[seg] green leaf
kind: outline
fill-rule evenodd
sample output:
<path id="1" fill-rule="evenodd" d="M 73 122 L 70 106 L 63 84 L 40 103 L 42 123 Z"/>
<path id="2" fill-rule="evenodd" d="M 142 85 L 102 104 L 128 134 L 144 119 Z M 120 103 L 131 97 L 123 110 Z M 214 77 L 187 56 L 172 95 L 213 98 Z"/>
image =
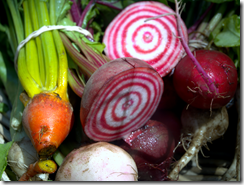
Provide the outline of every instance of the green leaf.
<path id="1" fill-rule="evenodd" d="M 0 102 L 0 113 L 6 113 L 9 109 L 8 105 L 2 102 Z"/>
<path id="2" fill-rule="evenodd" d="M 85 17 L 82 24 L 82 28 L 84 28 L 84 30 L 87 26 L 90 20 L 94 18 L 98 13 L 99 15 L 99 11 L 95 8 L 94 7 L 95 4 L 93 4 L 91 8 L 87 13 L 85 16 Z"/>
<path id="3" fill-rule="evenodd" d="M 101 28 L 99 24 L 96 22 L 92 22 L 92 24 L 90 26 L 94 31 L 93 39 L 97 42 L 99 42 L 101 37 L 102 35 L 103 37 L 104 33 Z"/>
<path id="4" fill-rule="evenodd" d="M 4 144 L 0 144 L 0 180 L 1 178 L 3 173 L 7 165 L 7 158 L 9 150 L 13 143 L 13 141 L 11 141 L 9 142 Z"/>
<path id="5" fill-rule="evenodd" d="M 105 47 L 105 44 L 104 43 L 96 42 L 97 41 L 93 42 L 89 41 L 84 35 L 77 32 L 73 32 L 62 30 L 60 31 L 64 32 L 67 35 L 75 40 L 80 39 L 81 39 L 93 49 L 94 49 L 94 51 L 100 54 L 101 53 L 102 53 Z M 75 23 L 69 19 L 67 18 L 64 19 L 58 23 L 61 25 L 73 25 L 73 27 Z"/>
<path id="6" fill-rule="evenodd" d="M 68 0 L 57 0 L 55 1 L 55 5 L 56 21 L 57 23 L 64 18 L 65 18 L 68 12 L 71 9 L 72 3 L 73 5 L 72 1 Z"/>
<path id="7" fill-rule="evenodd" d="M 89 40 L 83 35 L 81 35 L 82 40 L 88 45 L 96 52 L 99 54 L 101 54 L 103 51 L 105 47 L 105 44 L 103 43 L 98 42 L 94 41 L 96 42 L 92 42 Z"/>
<path id="8" fill-rule="evenodd" d="M 13 65 L 13 64 L 4 52 L 0 52 L 0 80 L 2 81 L 9 98 L 12 104 L 13 104 L 16 96 L 17 86 L 18 88 L 18 77 Z"/>
<path id="9" fill-rule="evenodd" d="M 231 47 L 240 46 L 240 16 L 234 15 L 230 17 L 225 19 L 225 20 L 223 23 L 223 30 L 215 37 L 214 42 L 216 46 L 221 47 Z"/>
<path id="10" fill-rule="evenodd" d="M 16 174 L 11 170 L 10 166 L 7 165 L 6 169 L 5 167 L 5 172 L 6 172 L 11 181 L 18 181 L 16 177 Z"/>

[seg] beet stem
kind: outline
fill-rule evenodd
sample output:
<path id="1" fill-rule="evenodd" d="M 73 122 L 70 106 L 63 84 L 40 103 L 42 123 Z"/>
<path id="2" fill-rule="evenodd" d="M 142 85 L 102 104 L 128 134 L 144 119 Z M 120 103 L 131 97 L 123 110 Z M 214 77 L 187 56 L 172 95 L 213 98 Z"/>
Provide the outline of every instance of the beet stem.
<path id="1" fill-rule="evenodd" d="M 93 6 L 96 1 L 97 0 L 91 0 L 87 5 L 83 11 L 80 17 L 80 19 L 78 23 L 78 26 L 81 27 L 82 27 L 83 22 L 87 13 Z"/>
<path id="2" fill-rule="evenodd" d="M 179 5 L 180 2 L 177 2 L 177 0 L 175 0 L 176 8 L 176 15 L 177 27 L 178 33 L 180 37 L 181 44 L 182 44 L 185 50 L 185 51 L 196 67 L 196 68 L 201 75 L 204 80 L 208 86 L 211 93 L 215 94 L 216 95 L 218 94 L 218 90 L 211 79 L 209 77 L 200 64 L 194 56 L 191 51 L 186 41 L 184 36 L 183 35 L 180 25 L 181 25 L 180 22 Z"/>
<path id="3" fill-rule="evenodd" d="M 78 25 L 81 14 L 81 10 L 79 4 L 75 1 L 77 0 L 71 0 L 73 3 L 70 10 L 72 17 L 74 21 L 75 23 L 76 21 L 76 25 Z"/>
<path id="4" fill-rule="evenodd" d="M 104 1 L 99 0 L 95 3 L 99 4 L 104 5 L 110 8 L 112 8 L 119 11 L 122 11 L 122 9 L 117 7 L 113 5 L 111 4 L 113 3 L 102 2 Z"/>

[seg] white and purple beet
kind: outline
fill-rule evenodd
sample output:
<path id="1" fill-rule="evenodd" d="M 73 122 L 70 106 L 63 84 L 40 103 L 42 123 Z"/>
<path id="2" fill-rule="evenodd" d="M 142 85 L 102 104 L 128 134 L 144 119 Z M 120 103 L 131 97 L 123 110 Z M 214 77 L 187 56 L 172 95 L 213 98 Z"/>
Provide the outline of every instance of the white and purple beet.
<path id="1" fill-rule="evenodd" d="M 119 147 L 115 145 L 105 142 L 97 142 L 74 150 L 66 156 L 62 164 L 59 168 L 56 175 L 55 181 L 137 181 L 138 177 L 137 176 L 137 167 L 133 159 L 126 151 Z"/>

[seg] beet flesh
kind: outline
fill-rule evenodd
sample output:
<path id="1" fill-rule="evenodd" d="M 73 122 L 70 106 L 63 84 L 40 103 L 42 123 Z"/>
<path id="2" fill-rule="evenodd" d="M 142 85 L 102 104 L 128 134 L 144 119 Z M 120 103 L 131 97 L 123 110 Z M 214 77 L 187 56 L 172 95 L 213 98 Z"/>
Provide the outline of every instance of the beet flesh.
<path id="1" fill-rule="evenodd" d="M 84 131 L 89 138 L 95 141 L 113 141 L 119 139 L 144 125 L 150 118 L 157 108 L 158 105 L 162 96 L 164 84 L 162 79 L 156 70 L 144 61 L 134 58 L 125 57 L 113 60 L 103 65 L 94 72 L 87 82 L 82 97 L 80 109 L 80 118 Z"/>
<path id="2" fill-rule="evenodd" d="M 213 82 L 219 92 L 210 92 L 210 91 L 207 85 L 199 72 L 198 72 L 190 58 L 186 55 L 178 64 L 175 69 L 173 77 L 173 81 L 176 91 L 181 98 L 187 103 L 192 106 L 196 108 L 205 109 L 214 109 L 219 108 L 226 105 L 230 101 L 234 95 L 237 87 L 237 71 L 235 66 L 232 60 L 225 54 L 218 51 L 206 50 L 197 50 L 192 52 L 202 67 L 209 77 Z"/>
<path id="3" fill-rule="evenodd" d="M 107 47 L 104 50 L 105 54 L 112 60 L 123 57 L 131 57 L 143 60 L 152 66 L 156 70 L 157 70 L 161 77 L 165 76 L 170 73 L 172 69 L 176 66 L 179 61 L 184 54 L 184 50 L 178 38 L 177 27 L 175 16 L 170 14 L 175 14 L 174 10 L 162 3 L 153 1 L 140 1 L 132 4 L 123 9 L 110 23 L 107 27 L 104 34 L 103 41 Z M 187 27 L 181 19 L 180 24 L 185 40 L 188 40 Z M 153 20 L 144 21 L 148 19 L 163 14 L 169 14 Z"/>

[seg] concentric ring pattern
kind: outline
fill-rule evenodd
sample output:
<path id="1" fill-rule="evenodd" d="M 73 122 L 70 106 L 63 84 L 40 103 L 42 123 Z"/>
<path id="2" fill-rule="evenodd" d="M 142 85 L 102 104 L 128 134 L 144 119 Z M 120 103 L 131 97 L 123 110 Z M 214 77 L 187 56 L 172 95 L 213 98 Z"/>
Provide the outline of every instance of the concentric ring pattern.
<path id="1" fill-rule="evenodd" d="M 157 70 L 161 77 L 166 75 L 175 67 L 182 56 L 184 50 L 178 37 L 175 15 L 167 15 L 160 18 L 145 22 L 146 19 L 163 14 L 174 13 L 172 9 L 159 2 L 146 1 L 144 2 L 140 2 L 130 5 L 117 15 L 109 25 L 106 30 L 104 36 L 103 41 L 106 45 L 105 52 L 108 57 L 113 60 L 114 59 L 124 57 L 131 57 L 143 60 L 149 64 L 155 69 Z M 186 39 L 188 42 L 187 29 L 182 20 L 181 28 Z"/>
<path id="2" fill-rule="evenodd" d="M 134 68 L 120 73 L 114 77 L 102 87 L 92 104 L 90 111 L 86 119 L 86 123 L 84 129 L 88 137 L 96 141 L 111 141 L 122 138 L 122 137 L 139 128 L 145 124 L 157 108 L 159 101 L 163 92 L 163 82 L 159 74 L 154 70 L 150 68 Z"/>

